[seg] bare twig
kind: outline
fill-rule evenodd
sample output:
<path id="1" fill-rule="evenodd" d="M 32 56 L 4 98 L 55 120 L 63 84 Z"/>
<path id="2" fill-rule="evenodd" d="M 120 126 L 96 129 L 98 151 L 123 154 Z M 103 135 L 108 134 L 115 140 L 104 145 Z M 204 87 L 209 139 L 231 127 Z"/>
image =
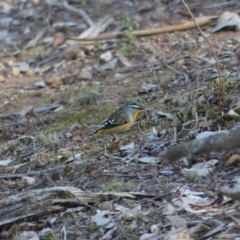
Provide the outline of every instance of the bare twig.
<path id="1" fill-rule="evenodd" d="M 102 240 L 103 240 L 112 238 L 112 234 L 117 230 L 117 227 L 116 226 L 111 229 L 112 230 L 107 231 L 107 232 L 104 236 L 99 239 Z"/>
<path id="2" fill-rule="evenodd" d="M 32 48 L 30 47 L 35 47 L 40 39 L 42 38 L 46 31 L 45 29 L 41 31 L 36 35 L 36 37 L 32 39 L 28 42 L 24 48 L 25 49 Z"/>
<path id="3" fill-rule="evenodd" d="M 94 24 L 94 23 L 91 18 L 87 15 L 85 11 L 81 9 L 77 9 L 71 6 L 65 1 L 63 3 L 64 8 L 74 13 L 76 13 L 83 18 L 86 23 L 90 26 L 93 26 Z"/>
<path id="4" fill-rule="evenodd" d="M 156 82 L 158 86 L 159 88 L 160 86 L 160 84 L 155 71 L 152 64 L 151 63 L 151 67 L 154 74 L 155 80 L 156 78 Z M 145 54 L 145 56 L 146 54 L 149 59 L 150 57 L 149 56 L 144 49 L 142 50 Z"/>
<path id="5" fill-rule="evenodd" d="M 63 236 L 63 240 L 67 240 L 67 237 L 66 228 L 64 224 L 61 230 L 62 236 Z"/>
<path id="6" fill-rule="evenodd" d="M 204 9 L 215 8 L 213 9 L 219 8 L 223 8 L 230 7 L 236 5 L 236 2 L 234 1 L 228 1 L 230 2 L 225 2 L 209 5 L 205 6 Z"/>
<path id="7" fill-rule="evenodd" d="M 182 30 L 191 29 L 196 27 L 195 23 L 191 22 L 183 22 L 185 23 L 161 27 L 156 28 L 152 29 L 138 30 L 133 32 L 134 37 L 140 37 L 154 35 L 168 32 L 172 32 Z M 116 32 L 118 33 L 113 33 L 103 34 L 93 37 L 80 38 L 72 37 L 66 39 L 73 40 L 82 42 L 87 41 L 105 40 L 112 39 L 126 38 L 129 36 L 129 32 Z M 196 18 L 195 20 L 198 24 L 199 26 L 203 26 L 208 24 L 212 22 L 212 20 L 216 18 L 216 16 L 208 16 L 210 17 L 206 17 Z"/>
<path id="8" fill-rule="evenodd" d="M 4 107 L 6 105 L 10 103 L 7 101 L 3 102 L 5 103 L 0 104 L 0 108 Z"/>
<path id="9" fill-rule="evenodd" d="M 164 64 L 167 68 L 180 75 L 183 75 L 185 79 L 185 82 L 189 82 L 189 78 L 187 74 L 184 72 L 182 72 L 169 65 L 165 62 L 164 63 Z"/>
<path id="10" fill-rule="evenodd" d="M 94 24 L 94 23 L 91 18 L 87 15 L 85 11 L 81 9 L 77 9 L 70 5 L 69 5 L 67 1 L 63 1 L 62 3 L 56 3 L 49 0 L 45 0 L 45 1 L 48 5 L 52 5 L 57 6 L 62 8 L 66 8 L 65 9 L 77 14 L 81 17 L 82 17 L 85 22 L 90 26 L 93 26 Z"/>
<path id="11" fill-rule="evenodd" d="M 57 166 L 59 167 L 52 168 L 42 171 L 34 171 L 21 174 L 14 174 L 4 175 L 0 175 L 0 179 L 14 179 L 21 178 L 27 176 L 31 176 L 39 174 L 47 174 L 45 173 L 50 172 L 62 169 L 66 166 Z"/>
<path id="12" fill-rule="evenodd" d="M 151 66 L 155 69 L 155 67 L 162 66 L 164 63 L 162 60 L 161 61 L 147 62 L 143 62 L 132 65 L 127 67 L 123 67 L 111 70 L 105 71 L 100 69 L 96 66 L 94 67 L 100 71 L 100 74 L 111 74 L 127 72 L 132 71 L 137 71 L 135 72 L 141 71 L 147 69 Z M 168 60 L 169 61 L 165 61 L 165 63 L 169 64 L 176 62 L 181 59 L 190 58 L 192 57 L 188 56 L 180 56 L 180 57 Z"/>
<path id="13" fill-rule="evenodd" d="M 185 0 L 182 0 L 183 4 L 184 4 L 188 11 L 191 16 L 191 17 L 198 29 L 202 35 L 207 41 L 211 49 L 213 55 L 216 62 L 216 65 L 219 77 L 220 85 L 220 91 L 223 92 L 223 83 L 222 83 L 220 67 L 219 62 L 214 49 L 210 40 L 209 39 L 201 29 L 199 25 L 193 15 L 187 4 L 186 5 Z"/>

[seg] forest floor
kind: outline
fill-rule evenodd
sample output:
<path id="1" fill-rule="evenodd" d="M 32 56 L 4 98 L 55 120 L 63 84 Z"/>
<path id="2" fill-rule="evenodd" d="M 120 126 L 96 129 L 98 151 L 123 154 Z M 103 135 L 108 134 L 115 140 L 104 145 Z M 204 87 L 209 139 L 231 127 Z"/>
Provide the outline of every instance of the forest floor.
<path id="1" fill-rule="evenodd" d="M 211 42 L 219 62 L 224 92 L 220 86 L 217 68 L 210 45 L 197 28 L 139 37 L 134 36 L 134 31 L 156 28 L 191 21 L 187 10 L 181 1 L 115 1 L 102 0 L 70 1 L 68 6 L 84 10 L 94 23 L 104 19 L 107 26 L 103 33 L 128 32 L 125 38 L 102 39 L 90 41 L 72 40 L 90 27 L 77 13 L 53 0 L 40 1 L 36 0 L 27 1 L 13 0 L 0 2 L 0 44 L 1 48 L 0 75 L 0 179 L 1 205 L 12 196 L 22 196 L 46 189 L 55 191 L 56 187 L 67 187 L 80 190 L 86 195 L 96 194 L 97 200 L 87 201 L 83 204 L 66 201 L 55 211 L 49 210 L 54 204 L 54 195 L 45 202 L 39 202 L 37 197 L 30 200 L 40 207 L 38 213 L 27 212 L 27 204 L 21 206 L 22 212 L 17 215 L 0 212 L 1 239 L 28 239 L 31 234 L 37 239 L 142 239 L 240 239 L 239 220 L 240 216 L 239 203 L 220 194 L 219 189 L 239 175 L 239 149 L 200 155 L 192 159 L 183 158 L 170 164 L 164 164 L 158 160 L 158 154 L 181 143 L 194 140 L 198 134 L 208 131 L 230 130 L 239 123 L 240 37 L 239 32 L 227 28 L 211 34 L 217 20 L 201 28 Z M 90 135 L 111 113 L 130 100 L 146 107 L 132 128 L 113 141 L 110 135 Z M 217 16 L 226 11 L 235 11 L 240 8 L 238 1 L 228 1 L 214 0 L 210 3 L 195 0 L 186 2 L 195 16 Z M 233 155 L 235 161 L 230 160 Z"/>

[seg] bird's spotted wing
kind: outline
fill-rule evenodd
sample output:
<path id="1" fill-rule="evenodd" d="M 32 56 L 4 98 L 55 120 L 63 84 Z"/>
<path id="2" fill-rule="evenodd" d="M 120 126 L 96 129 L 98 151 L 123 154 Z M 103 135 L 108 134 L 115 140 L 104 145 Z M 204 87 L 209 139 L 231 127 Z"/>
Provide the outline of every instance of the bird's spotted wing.
<path id="1" fill-rule="evenodd" d="M 128 122 L 128 117 L 127 113 L 126 113 L 123 111 L 119 111 L 114 113 L 105 121 L 104 121 L 101 128 L 107 129 L 110 128 L 125 124 Z"/>
<path id="2" fill-rule="evenodd" d="M 107 120 L 104 121 L 100 128 L 99 128 L 92 134 L 104 132 L 104 130 L 105 130 L 120 126 L 120 125 L 124 125 L 124 124 L 128 123 L 128 119 L 129 117 L 127 113 L 123 111 L 119 110 L 121 111 L 115 112 L 112 114 L 110 116 Z"/>

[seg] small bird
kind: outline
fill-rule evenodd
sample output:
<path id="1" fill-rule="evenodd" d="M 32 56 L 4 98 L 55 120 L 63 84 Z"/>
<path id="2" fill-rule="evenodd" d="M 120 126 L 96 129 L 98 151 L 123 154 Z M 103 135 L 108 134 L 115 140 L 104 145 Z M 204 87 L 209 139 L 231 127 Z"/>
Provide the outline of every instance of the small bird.
<path id="1" fill-rule="evenodd" d="M 101 133 L 106 134 L 112 134 L 110 135 L 118 134 L 124 132 L 130 128 L 133 125 L 139 114 L 144 108 L 136 103 L 134 102 L 129 102 L 124 105 L 111 114 L 108 118 L 108 119 L 103 122 L 102 126 L 93 132 L 92 134 L 97 134 Z"/>

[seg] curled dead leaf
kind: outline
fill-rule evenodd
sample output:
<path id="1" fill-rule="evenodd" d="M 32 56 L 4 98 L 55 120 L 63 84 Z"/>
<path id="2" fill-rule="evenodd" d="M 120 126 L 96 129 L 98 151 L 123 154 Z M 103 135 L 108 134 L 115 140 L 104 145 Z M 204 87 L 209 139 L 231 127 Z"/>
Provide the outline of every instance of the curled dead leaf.
<path id="1" fill-rule="evenodd" d="M 54 47 L 56 47 L 62 44 L 63 43 L 65 38 L 63 33 L 62 32 L 58 32 L 54 35 L 53 46 Z"/>
<path id="2" fill-rule="evenodd" d="M 230 165 L 231 164 L 235 164 L 240 162 L 240 155 L 236 154 L 235 154 L 228 159 L 228 164 Z"/>

